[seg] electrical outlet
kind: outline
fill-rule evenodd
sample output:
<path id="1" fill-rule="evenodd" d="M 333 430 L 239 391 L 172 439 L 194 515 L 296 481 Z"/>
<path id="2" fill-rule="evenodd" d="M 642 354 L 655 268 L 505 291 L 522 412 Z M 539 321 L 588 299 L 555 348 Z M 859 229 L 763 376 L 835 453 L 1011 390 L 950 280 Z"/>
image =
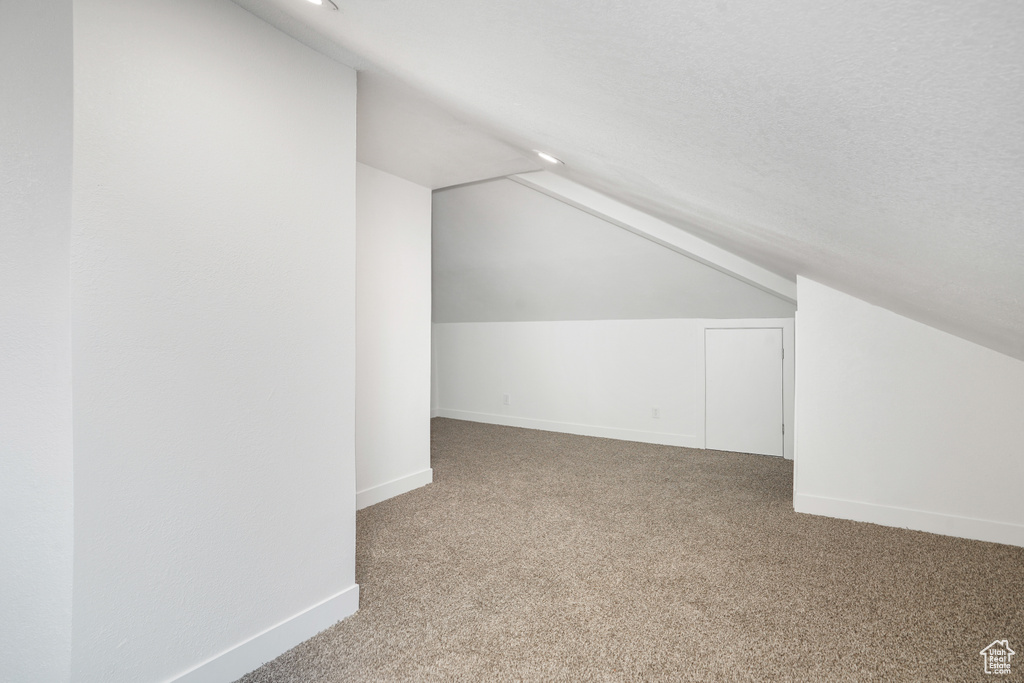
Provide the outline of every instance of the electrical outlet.
<path id="1" fill-rule="evenodd" d="M 661 413 L 660 408 L 656 407 L 655 406 L 652 410 L 652 418 L 656 419 L 660 419 L 661 415 Z"/>
<path id="2" fill-rule="evenodd" d="M 507 393 L 502 395 L 502 404 L 505 406 L 510 406 L 511 402 L 510 398 L 510 394 L 507 394 Z"/>

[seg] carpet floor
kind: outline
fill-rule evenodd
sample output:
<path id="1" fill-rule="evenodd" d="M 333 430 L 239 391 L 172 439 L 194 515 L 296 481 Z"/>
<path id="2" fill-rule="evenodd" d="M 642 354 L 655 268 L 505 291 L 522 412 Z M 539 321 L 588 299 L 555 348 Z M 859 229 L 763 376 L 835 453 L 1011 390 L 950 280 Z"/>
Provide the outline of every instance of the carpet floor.
<path id="1" fill-rule="evenodd" d="M 241 679 L 241 683 L 397 681 L 992 681 L 983 672 L 981 650 L 992 641 L 1007 638 L 1018 654 L 1005 681 L 1024 680 L 1024 549 L 795 513 L 792 508 L 792 462 L 777 458 L 643 444 L 441 419 L 432 420 L 433 484 L 360 511 L 357 517 L 357 579 L 362 594 L 359 612 Z"/>

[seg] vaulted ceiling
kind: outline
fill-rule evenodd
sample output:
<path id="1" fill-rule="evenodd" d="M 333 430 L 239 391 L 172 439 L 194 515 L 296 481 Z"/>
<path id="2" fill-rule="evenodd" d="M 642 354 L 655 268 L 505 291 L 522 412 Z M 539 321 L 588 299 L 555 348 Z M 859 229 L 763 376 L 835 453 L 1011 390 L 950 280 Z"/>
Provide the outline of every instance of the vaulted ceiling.
<path id="1" fill-rule="evenodd" d="M 492 0 L 336 0 L 340 11 L 329 11 L 300 0 L 235 0 L 309 45 L 361 70 L 359 159 L 432 188 L 541 167 L 530 150 L 544 149 L 566 162 L 554 171 L 656 216 L 789 278 L 800 274 L 1024 360 L 1024 3 L 1001 0 L 849 0 L 844 2 L 701 0 Z"/>

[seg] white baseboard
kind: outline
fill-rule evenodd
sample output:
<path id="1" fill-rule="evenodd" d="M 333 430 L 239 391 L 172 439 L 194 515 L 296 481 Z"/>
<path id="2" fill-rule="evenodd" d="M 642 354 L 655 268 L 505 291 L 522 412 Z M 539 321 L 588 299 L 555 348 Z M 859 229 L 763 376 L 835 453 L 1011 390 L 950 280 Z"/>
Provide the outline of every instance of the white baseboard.
<path id="1" fill-rule="evenodd" d="M 173 683 L 229 683 L 256 669 L 357 611 L 359 604 L 359 585 L 354 585 L 210 659 L 176 678 L 172 679 Z"/>
<path id="2" fill-rule="evenodd" d="M 696 448 L 703 448 L 703 444 L 698 443 L 697 437 L 692 435 L 661 433 L 619 428 L 614 428 L 558 422 L 539 419 L 447 409 L 438 409 L 438 416 L 454 419 L 572 434 L 655 444 Z"/>
<path id="3" fill-rule="evenodd" d="M 1024 547 L 1024 525 L 1019 525 L 945 514 L 803 494 L 794 494 L 794 508 L 796 512 L 832 517 L 963 538 Z"/>
<path id="4" fill-rule="evenodd" d="M 432 479 L 432 469 L 428 468 L 421 471 L 375 486 L 356 492 L 356 509 L 359 510 L 431 483 Z"/>

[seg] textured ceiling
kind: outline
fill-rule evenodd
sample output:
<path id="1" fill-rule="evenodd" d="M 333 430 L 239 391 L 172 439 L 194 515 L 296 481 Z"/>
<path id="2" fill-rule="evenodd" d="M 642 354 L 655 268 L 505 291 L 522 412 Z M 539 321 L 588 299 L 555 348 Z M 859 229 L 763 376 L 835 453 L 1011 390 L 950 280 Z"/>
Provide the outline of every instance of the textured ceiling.
<path id="1" fill-rule="evenodd" d="M 558 173 L 649 212 L 786 276 L 801 274 L 1016 357 L 1024 357 L 1024 3 L 935 0 L 819 2 L 780 0 L 773 2 L 702 1 L 454 0 L 338 0 L 339 12 L 327 12 L 299 0 L 235 0 L 311 45 L 360 69 L 389 75 L 425 94 L 460 122 L 517 150 L 547 149 L 567 162 Z M 488 167 L 495 152 L 480 144 L 480 166 Z"/>
<path id="2" fill-rule="evenodd" d="M 541 169 L 543 162 L 527 151 L 515 148 L 451 115 L 445 109 L 400 81 L 378 72 L 361 71 L 358 82 L 357 155 L 359 161 L 433 189 Z"/>

